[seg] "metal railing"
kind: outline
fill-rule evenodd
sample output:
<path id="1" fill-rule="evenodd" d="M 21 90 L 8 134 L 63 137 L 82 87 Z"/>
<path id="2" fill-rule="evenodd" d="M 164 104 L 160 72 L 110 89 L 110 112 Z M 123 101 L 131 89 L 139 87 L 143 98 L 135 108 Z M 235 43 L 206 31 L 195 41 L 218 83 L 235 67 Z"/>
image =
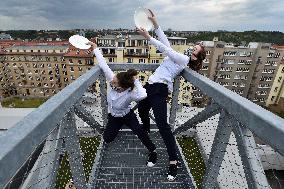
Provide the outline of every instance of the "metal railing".
<path id="1" fill-rule="evenodd" d="M 203 178 L 202 188 L 222 187 L 222 181 L 219 177 L 224 167 L 234 166 L 232 162 L 225 160 L 228 153 L 234 156 L 239 157 L 242 165 L 234 165 L 244 176 L 240 177 L 240 182 L 244 182 L 248 188 L 269 188 L 260 157 L 257 152 L 257 146 L 254 139 L 254 135 L 270 146 L 279 154 L 284 155 L 284 120 L 257 105 L 191 70 L 187 68 L 174 81 L 174 91 L 172 95 L 169 122 L 172 126 L 175 135 L 185 135 L 190 130 L 194 130 L 201 151 L 205 153 L 203 157 L 206 165 L 206 172 Z M 82 153 L 76 123 L 77 116 L 100 134 L 107 121 L 106 80 L 98 66 L 96 66 L 65 88 L 23 119 L 12 128 L 0 136 L 0 188 L 10 188 L 17 179 L 16 175 L 24 169 L 28 169 L 21 181 L 17 186 L 23 188 L 51 188 L 55 187 L 62 155 L 67 153 L 73 181 L 77 189 L 87 188 L 94 177 L 95 167 L 101 157 L 96 157 L 89 180 L 84 172 Z M 182 106 L 186 113 L 186 119 L 183 124 L 178 124 L 179 109 L 179 95 L 182 91 L 180 81 L 181 77 L 198 88 L 211 99 L 211 103 L 205 109 L 196 111 Z M 83 94 L 96 80 L 99 85 L 100 103 L 99 112 L 102 122 L 81 104 Z M 133 68 L 139 71 L 153 71 L 160 65 L 154 64 L 109 64 L 112 70 L 117 71 Z M 216 129 L 209 135 L 202 135 L 202 124 L 209 122 Z M 40 155 L 36 156 L 37 161 L 30 163 L 42 143 L 43 145 Z M 231 152 L 228 148 L 232 146 L 236 148 L 237 152 Z M 209 120 L 213 118 L 218 124 L 214 126 Z M 206 153 L 206 149 L 207 141 L 212 142 Z M 211 129 L 211 125 L 204 125 L 207 130 Z M 101 144 L 97 153 L 100 154 Z"/>

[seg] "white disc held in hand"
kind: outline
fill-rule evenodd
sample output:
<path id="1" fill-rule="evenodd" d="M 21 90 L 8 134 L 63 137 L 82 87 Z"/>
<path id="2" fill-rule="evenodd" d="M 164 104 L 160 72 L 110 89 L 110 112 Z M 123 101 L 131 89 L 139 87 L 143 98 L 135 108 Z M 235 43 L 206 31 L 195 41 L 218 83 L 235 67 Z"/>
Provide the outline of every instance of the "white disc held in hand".
<path id="1" fill-rule="evenodd" d="M 78 35 L 74 35 L 69 38 L 69 42 L 75 47 L 81 49 L 88 49 L 92 46 L 90 45 L 85 44 L 89 42 L 89 40 L 88 39 L 82 36 Z"/>
<path id="2" fill-rule="evenodd" d="M 150 31 L 152 29 L 153 25 L 152 21 L 147 17 L 152 16 L 149 10 L 145 8 L 141 7 L 137 8 L 139 9 L 136 9 L 134 16 L 134 21 L 137 28 L 141 28 L 141 27 L 147 30 L 148 31 Z"/>

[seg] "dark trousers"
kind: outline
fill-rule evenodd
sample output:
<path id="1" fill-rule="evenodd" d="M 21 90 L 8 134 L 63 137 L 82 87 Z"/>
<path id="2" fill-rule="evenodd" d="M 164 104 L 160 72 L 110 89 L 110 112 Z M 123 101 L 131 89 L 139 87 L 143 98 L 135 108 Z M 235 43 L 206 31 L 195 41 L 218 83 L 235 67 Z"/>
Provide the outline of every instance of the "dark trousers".
<path id="1" fill-rule="evenodd" d="M 145 131 L 141 125 L 139 125 L 139 122 L 133 110 L 131 110 L 128 114 L 123 117 L 114 117 L 110 114 L 108 114 L 108 122 L 106 128 L 105 128 L 103 137 L 105 142 L 108 143 L 112 142 L 113 141 L 124 124 L 130 128 L 133 132 L 135 134 L 136 134 L 141 141 L 147 148 L 150 152 L 154 151 L 156 148 L 152 141 L 150 139 L 147 132 Z"/>
<path id="2" fill-rule="evenodd" d="M 143 124 L 143 126 L 146 131 L 150 132 L 150 123 L 149 112 L 151 108 L 152 108 L 157 126 L 166 146 L 169 157 L 169 160 L 172 161 L 178 160 L 177 155 L 177 147 L 176 142 L 170 127 L 168 123 L 167 122 L 167 104 L 168 88 L 166 84 L 159 83 L 149 84 L 148 83 L 144 86 L 147 92 L 147 98 L 140 101 L 138 107 L 139 115 Z"/>

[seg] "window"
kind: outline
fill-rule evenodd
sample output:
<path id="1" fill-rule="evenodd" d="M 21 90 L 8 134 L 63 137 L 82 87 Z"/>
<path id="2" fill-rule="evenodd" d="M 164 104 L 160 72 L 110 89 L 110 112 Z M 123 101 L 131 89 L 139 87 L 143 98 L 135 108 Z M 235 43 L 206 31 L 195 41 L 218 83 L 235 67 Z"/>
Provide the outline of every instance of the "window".
<path id="1" fill-rule="evenodd" d="M 70 71 L 73 72 L 74 72 L 74 67 L 70 67 Z"/>
<path id="2" fill-rule="evenodd" d="M 139 63 L 145 63 L 145 59 L 139 59 Z"/>
<path id="3" fill-rule="evenodd" d="M 88 59 L 90 60 L 86 60 L 86 64 L 89 65 L 93 65 L 94 63 L 92 59 Z"/>
<path id="4" fill-rule="evenodd" d="M 133 59 L 131 58 L 127 58 L 127 63 L 133 63 Z"/>
<path id="5" fill-rule="evenodd" d="M 155 63 L 159 63 L 159 60 L 153 60 L 150 62 Z"/>
<path id="6" fill-rule="evenodd" d="M 275 87 L 274 92 L 277 92 L 278 91 L 278 87 Z"/>
<path id="7" fill-rule="evenodd" d="M 272 96 L 271 99 L 271 101 L 274 101 L 275 97 L 276 96 Z"/>
<path id="8" fill-rule="evenodd" d="M 72 64 L 73 64 L 73 60 L 71 59 L 69 59 L 69 63 Z"/>
<path id="9" fill-rule="evenodd" d="M 202 70 L 208 70 L 208 66 L 202 66 Z"/>
<path id="10" fill-rule="evenodd" d="M 108 58 L 109 62 L 114 62 L 114 58 L 109 58 L 109 60 Z"/>
<path id="11" fill-rule="evenodd" d="M 279 84 L 281 82 L 282 78 L 283 77 L 279 77 L 278 80 Z"/>

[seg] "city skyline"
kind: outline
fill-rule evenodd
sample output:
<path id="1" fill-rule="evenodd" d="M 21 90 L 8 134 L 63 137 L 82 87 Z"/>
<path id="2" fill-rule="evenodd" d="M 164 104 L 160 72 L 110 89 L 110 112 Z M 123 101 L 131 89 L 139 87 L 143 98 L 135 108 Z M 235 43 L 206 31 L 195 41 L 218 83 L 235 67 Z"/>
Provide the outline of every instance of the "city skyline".
<path id="1" fill-rule="evenodd" d="M 190 31 L 214 31 L 218 30 L 237 31 L 257 30 L 262 31 L 284 31 L 284 26 L 281 19 L 284 15 L 284 11 L 281 10 L 284 4 L 282 1 L 271 0 L 267 1 L 245 0 L 233 0 L 229 1 L 223 0 L 203 0 L 198 2 L 181 0 L 176 1 L 170 0 L 157 0 L 153 2 L 142 0 L 127 1 L 123 0 L 119 1 L 115 0 L 105 1 L 88 0 L 83 3 L 74 0 L 70 1 L 64 0 L 58 1 L 52 0 L 48 1 L 38 0 L 24 0 L 26 1 L 14 0 L 10 1 L 4 0 L 1 5 L 0 12 L 0 30 L 27 30 L 31 29 L 38 30 L 60 30 L 80 28 L 85 29 L 112 29 L 121 28 L 134 29 L 133 15 L 136 8 L 140 6 L 151 8 L 156 13 L 159 22 L 163 29 L 168 29 Z"/>

